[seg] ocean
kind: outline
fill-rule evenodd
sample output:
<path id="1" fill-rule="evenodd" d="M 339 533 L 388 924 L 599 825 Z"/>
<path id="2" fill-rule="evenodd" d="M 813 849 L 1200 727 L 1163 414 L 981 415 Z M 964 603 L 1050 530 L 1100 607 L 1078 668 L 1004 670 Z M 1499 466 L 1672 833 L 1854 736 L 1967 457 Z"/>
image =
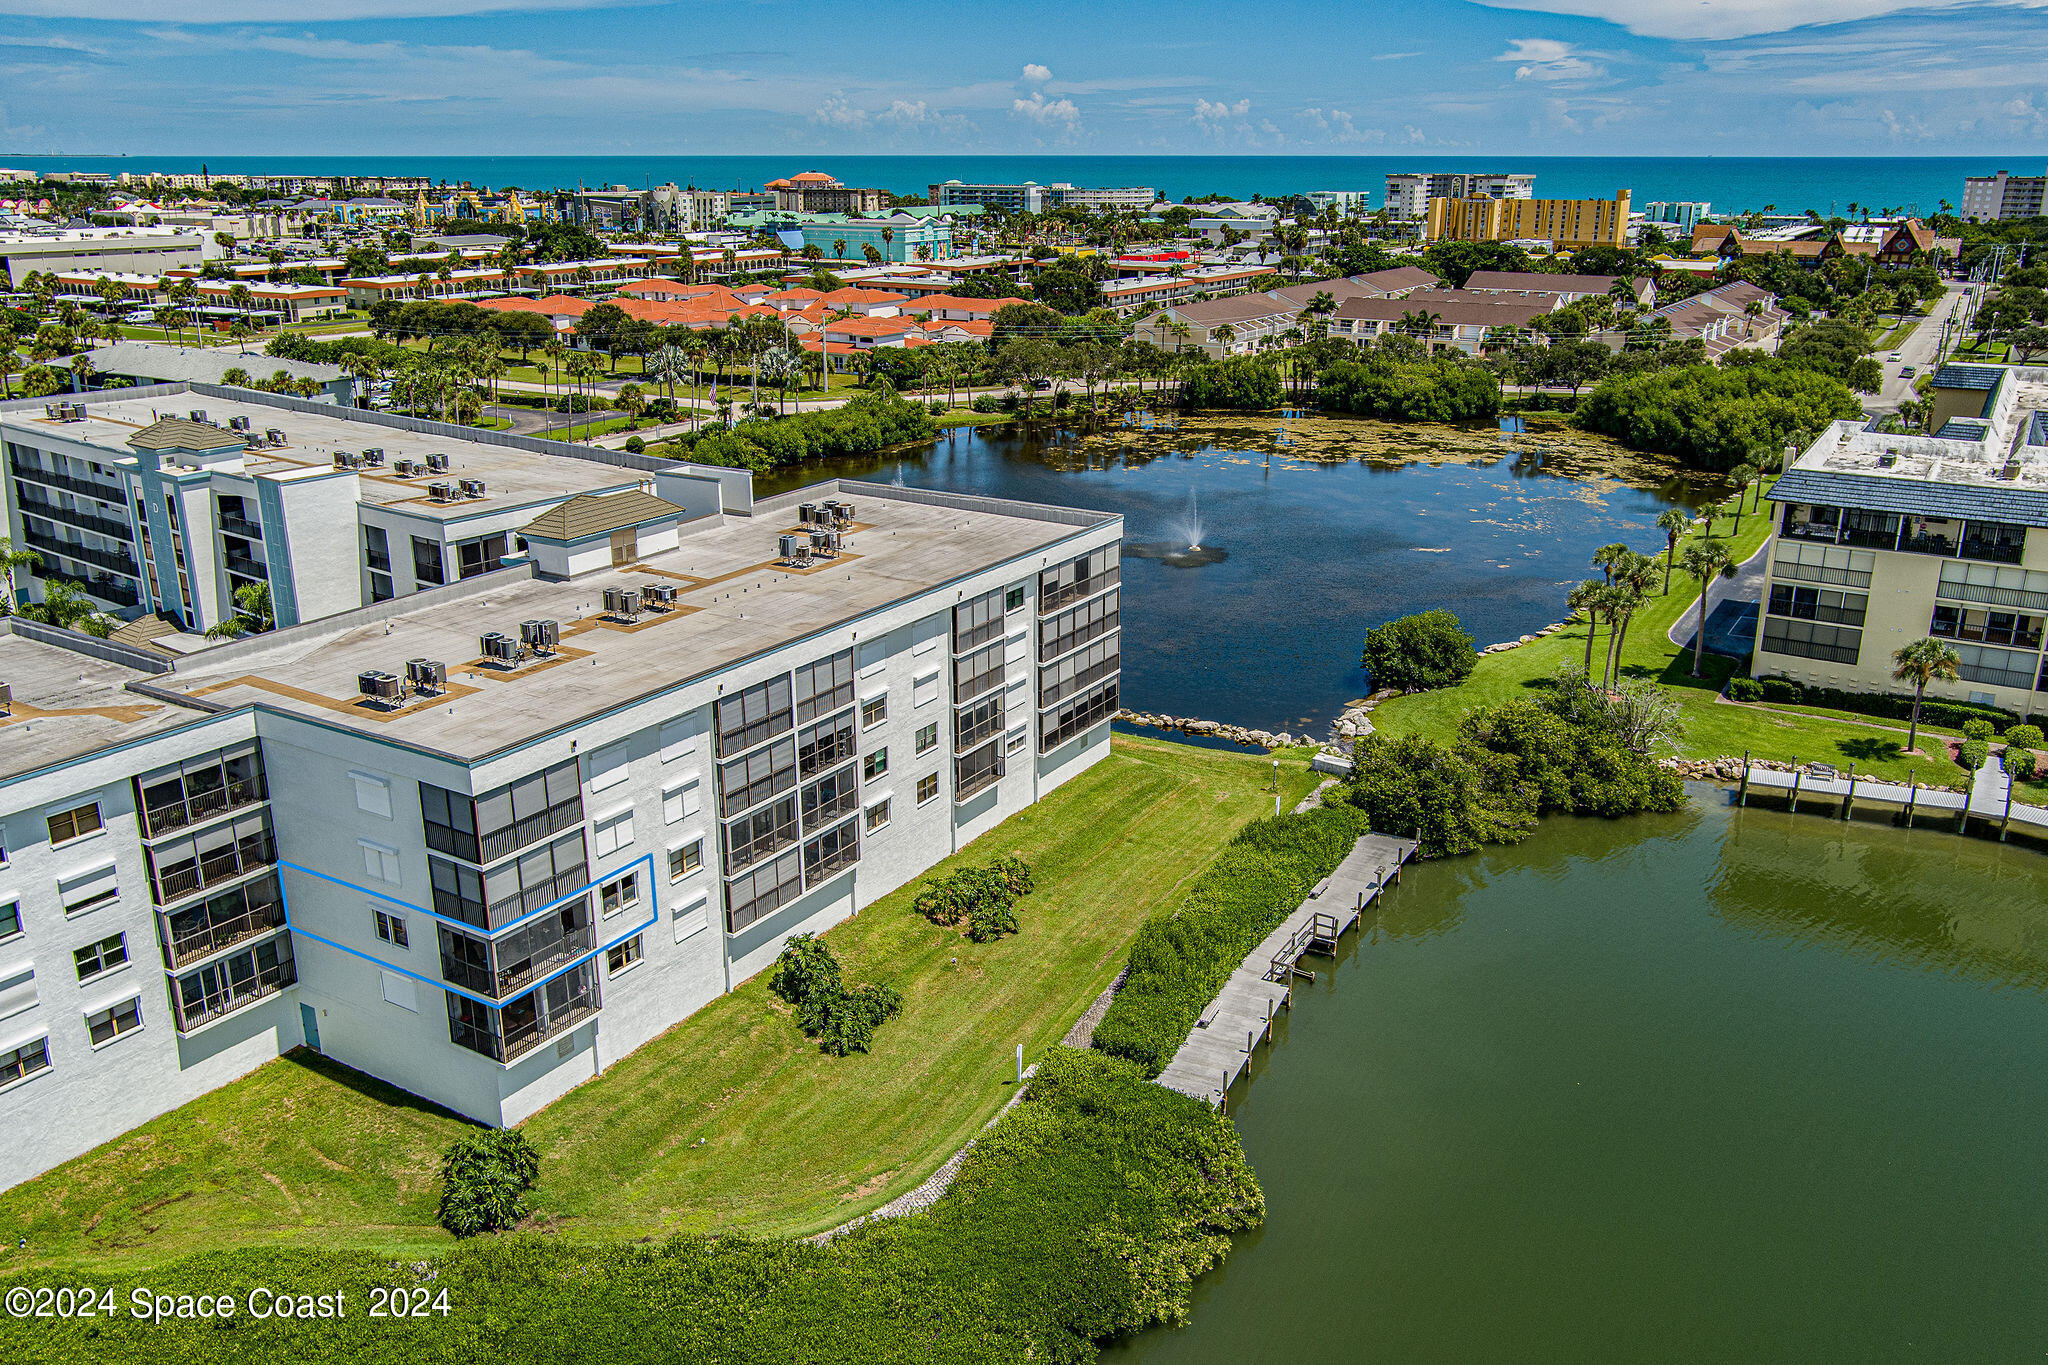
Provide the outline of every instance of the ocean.
<path id="1" fill-rule="evenodd" d="M 785 156 L 242 156 L 24 157 L 0 152 L 0 167 L 77 171 L 251 174 L 389 175 L 528 190 L 616 184 L 639 187 L 671 182 L 711 189 L 749 188 L 803 170 L 823 170 L 850 184 L 921 194 L 934 182 L 957 178 L 972 183 L 1069 182 L 1086 187 L 1149 185 L 1171 200 L 1214 193 L 1240 197 L 1337 189 L 1368 189 L 1376 207 L 1382 200 L 1387 173 L 1476 170 L 1534 174 L 1539 198 L 1607 197 L 1628 188 L 1635 206 L 1658 200 L 1708 201 L 1717 212 L 1775 208 L 1790 212 L 1847 213 L 1849 204 L 1900 207 L 1923 216 L 1960 201 L 1964 176 L 1994 173 L 2004 164 L 1993 158 L 1756 158 L 1340 156 L 977 156 L 973 155 L 835 156 L 795 152 Z M 2011 166 L 2017 172 L 2040 173 L 2034 164 Z"/>

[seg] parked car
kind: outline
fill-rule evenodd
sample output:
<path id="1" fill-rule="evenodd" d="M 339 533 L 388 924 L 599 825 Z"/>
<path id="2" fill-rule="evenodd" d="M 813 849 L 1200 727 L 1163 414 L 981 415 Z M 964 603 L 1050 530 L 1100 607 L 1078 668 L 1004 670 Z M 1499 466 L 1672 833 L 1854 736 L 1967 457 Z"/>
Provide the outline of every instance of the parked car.
<path id="1" fill-rule="evenodd" d="M 1892 352 L 1888 358 L 1889 361 L 1894 363 L 1899 362 L 1902 358 L 1902 353 L 1898 352 Z"/>
<path id="2" fill-rule="evenodd" d="M 1915 376 L 1916 372 L 1916 367 L 1912 366 L 1904 366 L 1901 370 L 1901 376 L 1905 378 L 1911 378 Z"/>

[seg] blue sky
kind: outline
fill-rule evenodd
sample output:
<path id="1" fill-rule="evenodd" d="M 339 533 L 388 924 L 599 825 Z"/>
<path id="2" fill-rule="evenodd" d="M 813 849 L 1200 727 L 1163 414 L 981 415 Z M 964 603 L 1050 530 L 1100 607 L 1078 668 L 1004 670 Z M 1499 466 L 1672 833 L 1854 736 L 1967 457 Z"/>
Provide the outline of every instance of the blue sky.
<path id="1" fill-rule="evenodd" d="M 173 154 L 982 152 L 1189 153 L 1441 152 L 1546 155 L 1988 155 L 2048 159 L 2048 0 L 1900 5 L 1884 0 L 1282 0 L 1243 2 L 937 0 L 697 0 L 689 4 L 570 0 L 0 0 L 0 152 Z"/>

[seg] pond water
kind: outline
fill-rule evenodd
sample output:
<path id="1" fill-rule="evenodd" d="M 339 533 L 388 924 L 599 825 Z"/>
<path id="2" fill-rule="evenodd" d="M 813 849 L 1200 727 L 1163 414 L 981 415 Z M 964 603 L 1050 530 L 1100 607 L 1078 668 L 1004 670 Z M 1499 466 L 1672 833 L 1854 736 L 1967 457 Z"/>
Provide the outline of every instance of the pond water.
<path id="1" fill-rule="evenodd" d="M 1125 516 L 1123 705 L 1317 736 L 1367 685 L 1359 660 L 1364 631 L 1398 615 L 1439 606 L 1454 610 L 1481 645 L 1535 631 L 1560 618 L 1564 593 L 1588 574 L 1591 551 L 1614 540 L 1661 553 L 1657 513 L 1694 492 L 1665 469 L 1584 435 L 1540 437 L 1299 417 L 1246 419 L 1221 428 L 1018 436 L 959 432 L 908 458 L 828 462 L 756 481 L 761 496 L 835 475 L 1118 512 Z"/>
<path id="2" fill-rule="evenodd" d="M 1552 819 L 1525 845 L 1415 867 L 1334 967 L 1323 961 L 1232 1108 L 1269 1202 L 1269 1219 L 1197 1285 L 1189 1327 L 1145 1333 L 1106 1354 L 1114 1365 L 1243 1365 L 1247 1362 L 1689 1361 L 1998 1361 L 2039 1359 L 2048 1346 L 2048 1242 L 2039 1207 L 2048 1176 L 2048 864 L 2039 853 L 1985 841 L 1729 807 L 1703 787 L 1682 813 L 1610 823 Z"/>

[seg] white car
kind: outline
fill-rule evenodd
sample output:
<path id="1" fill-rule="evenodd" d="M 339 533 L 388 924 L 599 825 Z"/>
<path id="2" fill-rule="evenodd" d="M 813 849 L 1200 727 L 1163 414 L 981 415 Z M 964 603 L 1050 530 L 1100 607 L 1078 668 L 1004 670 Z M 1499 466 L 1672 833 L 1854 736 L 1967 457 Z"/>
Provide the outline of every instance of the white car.
<path id="1" fill-rule="evenodd" d="M 1898 352 L 1893 352 L 1888 358 L 1889 361 L 1894 363 L 1899 362 L 1902 358 L 1902 353 Z"/>
<path id="2" fill-rule="evenodd" d="M 124 322 L 135 325 L 143 325 L 154 324 L 155 318 L 151 311 L 138 309 L 126 313 L 123 318 Z"/>

